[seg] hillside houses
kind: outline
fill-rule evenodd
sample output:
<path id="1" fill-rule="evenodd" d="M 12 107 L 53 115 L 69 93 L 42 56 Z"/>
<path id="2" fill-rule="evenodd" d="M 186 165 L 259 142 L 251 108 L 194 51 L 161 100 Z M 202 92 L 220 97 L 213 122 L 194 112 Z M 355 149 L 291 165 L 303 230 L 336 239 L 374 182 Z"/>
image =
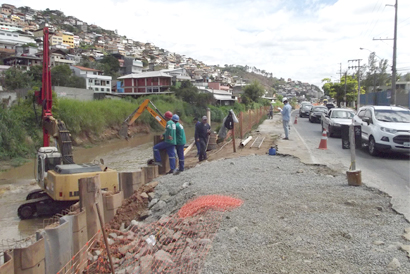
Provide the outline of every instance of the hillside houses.
<path id="1" fill-rule="evenodd" d="M 144 77 L 135 75 L 156 71 L 166 75 L 167 80 L 162 82 L 154 79 L 146 80 L 150 83 L 167 83 L 164 85 L 159 85 L 157 89 L 152 86 L 140 86 L 146 91 L 137 93 L 163 92 L 171 85 L 179 81 L 190 81 L 203 91 L 213 93 L 216 100 L 221 104 L 229 104 L 238 99 L 245 84 L 242 78 L 237 77 L 233 74 L 216 66 L 207 65 L 203 62 L 187 56 L 166 50 L 151 43 L 141 42 L 119 34 L 117 31 L 105 30 L 94 24 L 89 24 L 84 20 L 71 16 L 65 16 L 63 12 L 56 10 L 35 10 L 28 7 L 17 7 L 13 5 L 4 3 L 1 7 L 0 18 L 0 57 L 5 65 L 28 69 L 32 66 L 42 64 L 43 27 L 48 26 L 51 32 L 50 37 L 51 53 L 51 67 L 67 63 L 79 76 L 90 75 L 95 72 L 101 79 L 94 79 L 94 84 L 86 87 L 100 93 L 105 92 L 110 93 L 126 89 L 129 85 L 124 82 L 130 76 L 134 83 L 140 83 Z M 113 56 L 118 60 L 120 68 L 117 73 L 119 84 L 110 76 L 102 75 L 102 71 L 82 71 L 77 67 L 82 67 L 85 63 L 92 64 L 101 60 L 106 56 Z M 298 83 L 292 81 L 280 86 L 278 92 L 291 95 L 302 94 L 316 94 L 308 83 Z M 272 75 L 255 67 L 245 66 L 246 71 L 272 78 Z M 97 84 L 105 80 L 103 88 Z M 135 86 L 130 85 L 131 89 L 135 91 Z M 228 67 L 234 67 L 235 65 L 224 65 Z M 103 77 L 111 77 L 109 80 Z M 132 83 L 131 79 L 126 81 Z"/>

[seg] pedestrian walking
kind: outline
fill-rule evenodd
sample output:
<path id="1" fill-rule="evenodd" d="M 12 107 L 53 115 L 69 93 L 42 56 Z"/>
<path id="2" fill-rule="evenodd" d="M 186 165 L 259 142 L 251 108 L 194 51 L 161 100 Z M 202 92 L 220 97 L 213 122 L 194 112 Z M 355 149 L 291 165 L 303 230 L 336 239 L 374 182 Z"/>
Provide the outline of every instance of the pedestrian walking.
<path id="1" fill-rule="evenodd" d="M 197 129 L 196 131 L 198 124 L 202 123 L 201 122 L 197 120 L 199 119 L 195 117 L 193 120 L 193 121 L 195 125 L 195 132 L 194 136 L 196 136 L 196 135 Z M 200 144 L 196 139 L 195 137 L 195 144 L 197 148 L 197 152 L 196 157 L 198 157 L 200 152 Z"/>
<path id="2" fill-rule="evenodd" d="M 272 104 L 270 105 L 269 114 L 269 119 L 273 119 L 273 112 L 274 108 Z"/>
<path id="3" fill-rule="evenodd" d="M 285 137 L 282 139 L 286 140 L 289 140 L 289 126 L 291 111 L 292 108 L 288 102 L 288 100 L 285 96 L 283 99 L 284 106 L 283 109 L 279 108 L 280 111 L 282 115 L 283 126 L 285 133 Z"/>
<path id="4" fill-rule="evenodd" d="M 170 111 L 166 111 L 164 116 L 166 121 L 167 121 L 165 131 L 163 135 L 164 141 L 157 144 L 153 147 L 154 155 L 155 162 L 151 163 L 157 165 L 162 166 L 161 161 L 160 150 L 165 149 L 167 153 L 169 158 L 169 162 L 171 170 L 167 174 L 173 173 L 176 168 L 175 150 L 176 142 L 176 126 L 172 119 L 173 115 Z"/>
<path id="5" fill-rule="evenodd" d="M 200 143 L 199 161 L 202 161 L 207 159 L 207 157 L 206 153 L 208 141 L 208 137 L 210 134 L 210 126 L 207 122 L 207 116 L 203 116 L 202 118 L 202 122 L 198 124 L 197 124 L 195 132 L 195 140 Z"/>
<path id="6" fill-rule="evenodd" d="M 184 130 L 184 128 L 179 122 L 179 116 L 175 113 L 172 117 L 172 121 L 175 123 L 176 127 L 176 148 L 179 164 L 178 168 L 174 173 L 174 175 L 176 175 L 183 171 L 184 171 L 184 147 L 186 143 L 186 138 Z"/>

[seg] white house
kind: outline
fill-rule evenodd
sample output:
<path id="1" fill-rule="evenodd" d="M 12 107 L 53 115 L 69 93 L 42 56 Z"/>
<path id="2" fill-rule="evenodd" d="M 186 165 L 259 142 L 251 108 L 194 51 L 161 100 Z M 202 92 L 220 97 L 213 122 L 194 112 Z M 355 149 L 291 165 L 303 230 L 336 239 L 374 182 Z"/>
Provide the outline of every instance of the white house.
<path id="1" fill-rule="evenodd" d="M 112 77 L 110 76 L 106 76 L 102 74 L 102 71 L 84 67 L 78 66 L 72 66 L 69 68 L 71 68 L 75 75 L 81 77 L 85 78 L 86 84 L 86 89 L 90 89 L 94 90 L 94 93 L 111 93 L 111 87 Z"/>

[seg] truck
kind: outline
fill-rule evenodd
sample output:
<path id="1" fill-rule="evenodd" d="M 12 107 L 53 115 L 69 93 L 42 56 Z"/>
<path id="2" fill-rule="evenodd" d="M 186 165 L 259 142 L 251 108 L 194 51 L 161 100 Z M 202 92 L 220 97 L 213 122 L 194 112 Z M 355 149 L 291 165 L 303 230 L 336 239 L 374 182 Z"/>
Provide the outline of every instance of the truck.
<path id="1" fill-rule="evenodd" d="M 35 179 L 40 188 L 32 191 L 26 197 L 26 202 L 19 206 L 17 213 L 21 219 L 25 219 L 32 218 L 35 214 L 40 215 L 53 215 L 70 206 L 79 200 L 79 192 L 78 179 L 99 176 L 102 190 L 117 192 L 119 185 L 117 171 L 103 166 L 100 164 L 75 164 L 73 159 L 71 135 L 64 122 L 54 118 L 52 112 L 52 99 L 51 78 L 49 48 L 49 37 L 50 31 L 48 27 L 43 28 L 43 61 L 42 84 L 41 90 L 35 93 L 37 103 L 42 106 L 42 114 L 43 146 L 38 149 L 35 162 Z M 50 137 L 53 137 L 56 142 L 56 146 L 50 146 Z"/>

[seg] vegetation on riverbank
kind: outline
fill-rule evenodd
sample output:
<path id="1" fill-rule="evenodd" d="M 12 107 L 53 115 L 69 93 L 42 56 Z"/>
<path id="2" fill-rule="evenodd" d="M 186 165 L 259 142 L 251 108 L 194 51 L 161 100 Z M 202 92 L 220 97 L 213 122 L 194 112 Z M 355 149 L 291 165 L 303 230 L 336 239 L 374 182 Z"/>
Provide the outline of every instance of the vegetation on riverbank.
<path id="1" fill-rule="evenodd" d="M 184 123 L 190 123 L 194 117 L 200 117 L 206 114 L 206 107 L 199 108 L 180 99 L 173 95 L 154 95 L 136 99 L 81 101 L 65 98 L 54 101 L 53 113 L 56 118 L 64 121 L 67 127 L 71 132 L 73 139 L 83 135 L 90 136 L 88 135 L 99 136 L 106 128 L 118 129 L 125 119 L 148 97 L 162 113 L 168 110 L 179 115 Z M 0 160 L 6 160 L 17 157 L 31 157 L 36 153 L 36 149 L 41 146 L 42 142 L 41 113 L 41 109 L 37 106 L 33 107 L 32 100 L 28 99 L 26 100 L 20 100 L 18 104 L 13 106 L 9 109 L 0 109 Z M 245 106 L 236 102 L 233 106 L 210 106 L 212 120 L 216 122 L 221 122 L 231 108 L 236 112 L 245 110 Z M 148 126 L 153 130 L 162 130 L 161 126 L 148 112 L 144 112 L 137 120 L 137 124 Z M 250 107 L 258 107 L 261 105 L 256 103 Z"/>

